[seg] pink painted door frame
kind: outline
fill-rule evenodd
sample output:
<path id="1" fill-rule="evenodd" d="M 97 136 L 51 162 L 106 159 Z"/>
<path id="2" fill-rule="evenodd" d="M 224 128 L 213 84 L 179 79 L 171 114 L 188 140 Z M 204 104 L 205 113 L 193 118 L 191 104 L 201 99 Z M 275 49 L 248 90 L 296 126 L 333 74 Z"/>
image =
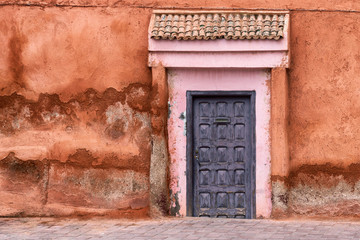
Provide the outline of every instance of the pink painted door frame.
<path id="1" fill-rule="evenodd" d="M 290 60 L 289 47 L 289 14 L 286 13 L 284 37 L 278 41 L 270 40 L 231 40 L 185 41 L 156 40 L 149 38 L 149 60 L 148 64 L 152 69 L 153 75 L 154 103 L 152 103 L 152 127 L 157 131 L 153 131 L 153 150 L 151 158 L 150 177 L 150 204 L 153 214 L 169 210 L 173 215 L 182 216 L 186 215 L 186 179 L 184 161 L 186 167 L 186 139 L 184 135 L 185 122 L 180 119 L 182 114 L 186 114 L 186 90 L 235 90 L 240 91 L 253 90 L 257 91 L 257 122 L 256 130 L 257 138 L 262 138 L 268 139 L 255 143 L 260 152 L 257 156 L 257 180 L 256 207 L 257 217 L 270 217 L 272 208 L 271 197 L 271 176 L 286 176 L 288 169 L 288 150 L 286 126 L 287 120 L 287 84 L 286 69 L 289 65 Z M 166 198 L 165 207 L 159 203 L 159 196 Z M 164 124 L 159 127 L 156 123 L 161 120 Z M 160 111 L 160 109 L 167 109 L 169 103 L 169 112 Z M 276 141 L 277 145 L 271 144 L 270 138 L 272 142 Z M 168 178 L 170 183 L 165 184 Z M 258 160 L 262 165 L 258 165 Z"/>

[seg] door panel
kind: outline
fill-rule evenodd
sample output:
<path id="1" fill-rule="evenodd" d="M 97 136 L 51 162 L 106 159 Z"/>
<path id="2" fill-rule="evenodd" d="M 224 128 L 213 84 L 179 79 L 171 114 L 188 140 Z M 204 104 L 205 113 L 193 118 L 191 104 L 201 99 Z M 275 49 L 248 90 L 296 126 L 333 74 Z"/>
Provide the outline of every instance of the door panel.
<path id="1" fill-rule="evenodd" d="M 214 217 L 241 218 L 250 218 L 254 202 L 252 201 L 254 181 L 253 163 L 254 159 L 252 148 L 253 148 L 254 128 L 255 120 L 252 114 L 252 106 L 250 100 L 250 96 L 234 97 L 222 97 L 217 96 L 213 97 L 197 97 L 193 99 L 193 166 L 193 216 Z"/>

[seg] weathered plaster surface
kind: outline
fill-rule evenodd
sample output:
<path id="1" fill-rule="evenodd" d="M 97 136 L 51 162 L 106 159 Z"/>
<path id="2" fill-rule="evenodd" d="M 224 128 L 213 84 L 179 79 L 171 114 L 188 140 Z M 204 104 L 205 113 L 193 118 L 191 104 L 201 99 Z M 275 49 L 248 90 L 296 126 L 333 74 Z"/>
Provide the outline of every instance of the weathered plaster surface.
<path id="1" fill-rule="evenodd" d="M 359 129 L 360 115 L 358 110 L 360 105 L 358 76 L 360 72 L 358 64 L 359 58 L 359 47 L 357 43 L 359 36 L 357 22 L 360 16 L 356 13 L 342 13 L 338 12 L 330 13 L 311 13 L 299 12 L 292 14 L 291 22 L 292 30 L 291 48 L 292 62 L 289 73 L 289 119 L 290 123 L 289 128 L 290 173 L 287 178 L 274 176 L 275 181 L 287 190 L 287 208 L 286 215 L 321 216 L 333 217 L 358 216 L 360 203 L 358 187 L 359 173 L 358 169 L 359 159 Z M 319 27 L 331 20 L 333 21 L 331 33 L 327 28 Z M 273 191 L 275 199 L 279 199 L 282 193 L 278 194 Z M 299 29 L 306 29 L 307 34 L 301 34 Z M 305 17 L 307 21 L 300 21 Z M 342 19 L 341 23 L 335 19 Z"/>
<path id="2" fill-rule="evenodd" d="M 0 8 L 0 103 L 0 216 L 42 216 L 95 215 L 142 217 L 149 215 L 149 182 L 151 143 L 151 120 L 150 116 L 151 74 L 146 65 L 147 48 L 146 43 L 148 21 L 150 11 L 146 9 L 72 9 L 5 6 Z M 137 21 L 128 17 L 130 13 Z"/>
<path id="3" fill-rule="evenodd" d="M 47 182 L 50 157 L 62 162 L 89 151 L 88 162 L 95 157 L 112 171 L 112 165 L 120 169 L 134 167 L 144 172 L 144 178 L 147 178 L 151 146 L 148 136 L 137 143 L 132 142 L 134 133 L 129 130 L 123 135 L 119 134 L 122 125 L 117 123 L 106 125 L 106 114 L 82 107 L 76 111 L 76 124 L 68 125 L 69 117 L 65 109 L 41 108 L 29 102 L 38 102 L 39 96 L 58 95 L 61 105 L 73 99 L 80 102 L 88 88 L 94 89 L 101 96 L 109 87 L 121 92 L 133 83 L 139 83 L 146 88 L 150 86 L 151 76 L 148 66 L 147 29 L 152 9 L 161 7 L 196 8 L 291 9 L 291 64 L 289 73 L 289 140 L 291 173 L 305 165 L 327 164 L 345 169 L 353 163 L 358 163 L 360 139 L 359 128 L 359 59 L 359 34 L 360 2 L 351 0 L 290 1 L 286 0 L 262 1 L 240 1 L 192 0 L 179 2 L 172 0 L 162 1 L 146 0 L 141 2 L 109 0 L 58 0 L 28 0 L 24 1 L 0 0 L 0 17 L 0 96 L 9 96 L 15 92 L 27 101 L 11 99 L 12 104 L 1 107 L 1 192 L 4 203 L 1 209 L 9 209 L 0 215 L 42 214 L 43 204 L 46 200 Z M 143 90 L 135 90 L 126 94 L 127 104 L 136 115 L 149 102 L 148 94 L 140 94 Z M 295 213 L 317 214 L 316 210 L 325 205 L 322 200 L 313 209 L 303 202 L 299 193 L 290 197 L 293 203 L 305 208 Z M 86 209 L 69 205 L 53 204 L 53 214 L 70 214 L 80 210 L 86 213 Z M 311 192 L 315 183 L 304 179 L 302 194 L 314 198 Z M 121 108 L 116 102 L 124 98 L 120 98 L 106 105 L 105 109 L 126 108 L 125 101 Z M 318 191 L 316 198 L 329 196 L 339 188 L 332 188 L 331 192 Z M 352 209 L 340 204 L 337 208 L 347 214 L 352 213 Z M 108 209 L 92 208 L 90 212 L 105 214 Z M 140 132 L 138 139 L 151 134 Z M 100 100 L 96 99 L 86 103 L 90 106 Z M 138 149 L 146 153 L 139 158 Z M 340 174 L 345 178 L 347 174 L 345 170 Z M 111 135 L 119 138 L 109 141 Z M 349 194 L 342 194 L 345 200 Z M 316 189 L 326 189 L 319 185 Z M 277 180 L 287 184 L 285 180 Z M 39 113 L 32 112 L 39 109 Z"/>
<path id="4" fill-rule="evenodd" d="M 289 173 L 290 164 L 289 153 L 289 140 L 288 135 L 289 121 L 288 114 L 289 116 L 288 101 L 289 96 L 288 89 L 288 82 L 287 69 L 283 68 L 274 68 L 271 72 L 271 131 L 271 153 L 272 197 L 272 217 L 278 217 L 286 215 L 288 210 L 288 187 L 284 182 Z"/>
<path id="5" fill-rule="evenodd" d="M 152 147 L 150 163 L 150 213 L 152 217 L 156 217 L 168 214 L 169 206 L 168 172 L 168 156 L 167 133 L 167 122 L 168 110 L 167 106 L 168 96 L 168 86 L 167 82 L 166 69 L 160 65 L 152 69 L 151 117 L 152 139 Z"/>
<path id="6" fill-rule="evenodd" d="M 280 166 L 274 171 L 273 182 L 273 199 L 281 211 L 273 212 L 274 216 L 281 215 L 325 216 L 330 217 L 358 216 L 359 194 L 357 187 L 359 157 L 359 113 L 358 109 L 360 104 L 358 88 L 359 84 L 358 49 L 357 41 L 359 34 L 355 23 L 360 16 L 356 13 L 342 13 L 294 12 L 291 17 L 291 63 L 289 71 L 289 124 L 288 128 L 290 164 L 289 175 L 283 173 Z M 319 26 L 328 23 L 331 18 L 334 23 L 331 32 Z M 307 29 L 306 34 L 302 34 L 300 29 Z M 343 19 L 341 25 L 336 19 Z M 299 20 L 306 18 L 306 21 Z"/>
<path id="7" fill-rule="evenodd" d="M 293 170 L 287 178 L 281 178 L 273 179 L 272 183 L 273 187 L 273 209 L 275 209 L 272 214 L 273 217 L 278 217 L 298 215 L 307 216 L 336 217 L 356 217 L 360 216 L 359 205 L 360 207 L 360 185 L 359 164 L 352 164 L 347 167 L 334 167 L 331 163 L 319 165 L 305 165 Z"/>
<path id="8" fill-rule="evenodd" d="M 231 9 L 235 8 L 246 9 L 281 9 L 304 10 L 308 9 L 317 10 L 330 10 L 353 11 L 360 11 L 360 3 L 352 0 L 345 0 L 340 2 L 336 0 L 329 0 L 309 1 L 303 0 L 299 1 L 283 0 L 275 0 L 270 2 L 262 0 L 251 1 L 241 0 L 229 0 L 225 2 L 214 0 L 188 0 L 179 2 L 175 0 L 145 0 L 140 2 L 129 0 L 117 1 L 119 0 L 39 0 L 1 0 L 0 4 L 4 5 L 9 4 L 17 4 L 28 5 L 30 4 L 44 6 L 70 6 L 105 7 L 130 7 L 128 6 L 143 8 L 167 8 L 171 9 L 175 6 L 178 8 L 197 8 L 206 9 L 210 8 Z"/>
<path id="9" fill-rule="evenodd" d="M 271 132 L 271 160 L 271 174 L 274 176 L 279 176 L 284 177 L 288 176 L 289 172 L 289 157 L 288 134 L 288 121 L 289 123 L 288 114 L 288 96 L 289 98 L 288 89 L 288 84 L 287 69 L 283 68 L 274 68 L 271 72 Z"/>
<path id="10" fill-rule="evenodd" d="M 91 8 L 87 9 L 76 8 L 68 9 L 57 8 L 17 7 L 8 6 L 0 8 L 0 52 L 0 95 L 10 95 L 15 91 L 20 94 L 35 101 L 40 93 L 58 94 L 62 100 L 68 100 L 75 94 L 83 92 L 90 87 L 102 92 L 110 86 L 120 90 L 131 83 L 151 84 L 151 73 L 146 65 L 147 53 L 147 28 L 151 10 L 147 9 L 118 8 L 114 9 Z"/>
<path id="11" fill-rule="evenodd" d="M 289 73 L 290 81 L 290 127 L 289 136 L 290 140 L 291 167 L 296 168 L 304 164 L 323 164 L 328 163 L 338 166 L 347 166 L 352 163 L 358 163 L 360 158 L 360 130 L 359 126 L 360 120 L 359 73 L 360 47 L 357 43 L 360 36 L 356 22 L 360 19 L 360 15 L 353 13 L 295 13 L 291 19 L 293 37 L 291 41 L 292 53 L 292 66 Z M 329 22 L 333 22 L 331 32 L 326 28 L 320 27 Z M 299 33 L 296 29 L 308 29 L 306 35 Z M 308 21 L 301 21 L 305 16 Z M 341 23 L 335 19 L 341 19 Z"/>
<path id="12" fill-rule="evenodd" d="M 268 70 L 222 70 L 204 69 L 188 70 L 172 69 L 168 71 L 169 91 L 169 118 L 168 123 L 170 162 L 170 175 L 171 207 L 174 213 L 182 216 L 186 215 L 186 143 L 184 114 L 186 111 L 186 90 L 256 90 L 256 207 L 257 217 L 269 217 L 271 210 L 270 162 L 269 124 L 270 116 L 270 95 L 268 83 L 270 76 Z"/>
<path id="13" fill-rule="evenodd" d="M 141 92 L 145 95 L 148 90 L 145 86 L 138 85 L 127 88 L 126 92 L 119 92 L 114 89 L 109 89 L 102 94 L 90 89 L 84 94 L 72 99 L 68 102 L 62 102 L 57 95 L 43 95 L 35 102 L 15 94 L 8 96 L 0 96 L 1 128 L 0 147 L 0 196 L 2 200 L 0 215 L 12 216 L 17 215 L 67 215 L 79 212 L 86 214 L 101 214 L 93 209 L 117 209 L 120 215 L 122 210 L 148 209 L 149 204 L 148 200 L 149 182 L 150 148 L 150 114 L 137 108 L 135 102 L 127 103 L 131 98 L 131 92 Z"/>

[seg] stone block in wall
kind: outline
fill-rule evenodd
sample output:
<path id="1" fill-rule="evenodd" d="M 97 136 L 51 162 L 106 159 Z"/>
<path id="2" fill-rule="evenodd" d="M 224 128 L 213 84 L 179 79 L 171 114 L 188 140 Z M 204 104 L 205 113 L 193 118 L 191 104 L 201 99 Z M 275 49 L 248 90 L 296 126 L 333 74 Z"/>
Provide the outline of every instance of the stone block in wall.
<path id="1" fill-rule="evenodd" d="M 48 164 L 45 162 L 34 160 L 22 160 L 16 157 L 14 153 L 10 153 L 6 158 L 0 160 L 0 216 L 38 216 L 43 214 L 43 207 L 46 201 L 46 189 L 48 169 Z"/>
<path id="2" fill-rule="evenodd" d="M 56 163 L 52 163 L 49 172 L 48 199 L 48 204 L 51 209 L 55 206 L 66 206 L 74 208 L 79 208 L 88 212 L 92 211 L 91 209 L 113 209 L 122 210 L 147 208 L 149 205 L 149 178 L 147 174 L 130 170 L 123 170 L 112 168 L 85 168 L 68 164 Z"/>

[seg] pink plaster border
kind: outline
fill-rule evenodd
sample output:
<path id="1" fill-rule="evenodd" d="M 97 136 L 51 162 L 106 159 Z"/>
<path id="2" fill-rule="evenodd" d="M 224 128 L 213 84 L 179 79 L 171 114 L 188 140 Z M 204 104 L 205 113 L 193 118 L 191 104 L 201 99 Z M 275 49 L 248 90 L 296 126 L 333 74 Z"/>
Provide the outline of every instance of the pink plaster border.
<path id="1" fill-rule="evenodd" d="M 245 68 L 265 68 L 288 67 L 288 52 L 227 52 L 219 53 L 215 52 L 207 53 L 195 53 L 191 52 L 187 53 L 170 52 L 157 52 L 155 53 L 150 53 L 149 58 L 150 66 L 156 65 L 160 62 L 164 66 L 171 68 Z"/>
<path id="2" fill-rule="evenodd" d="M 212 52 L 235 51 L 245 51 L 249 52 L 254 51 L 285 51 L 288 49 L 288 45 L 287 34 L 285 34 L 283 38 L 279 40 L 224 40 L 226 39 L 210 40 L 205 41 L 199 40 L 185 41 L 179 45 L 179 41 L 175 40 L 159 40 L 149 39 L 149 51 L 181 52 Z"/>
<path id="3" fill-rule="evenodd" d="M 226 70 L 222 69 L 170 69 L 168 72 L 169 94 L 169 101 L 171 113 L 168 122 L 169 149 L 170 155 L 170 187 L 172 194 L 171 203 L 172 207 L 180 206 L 179 215 L 186 216 L 186 149 L 185 122 L 182 118 L 186 112 L 186 90 L 214 90 L 237 91 L 256 90 L 256 193 L 256 207 L 257 217 L 270 217 L 271 209 L 270 160 L 269 126 L 270 118 L 270 93 L 268 83 L 270 76 L 269 71 L 258 69 L 254 70 L 246 69 L 241 70 L 239 69 Z"/>

